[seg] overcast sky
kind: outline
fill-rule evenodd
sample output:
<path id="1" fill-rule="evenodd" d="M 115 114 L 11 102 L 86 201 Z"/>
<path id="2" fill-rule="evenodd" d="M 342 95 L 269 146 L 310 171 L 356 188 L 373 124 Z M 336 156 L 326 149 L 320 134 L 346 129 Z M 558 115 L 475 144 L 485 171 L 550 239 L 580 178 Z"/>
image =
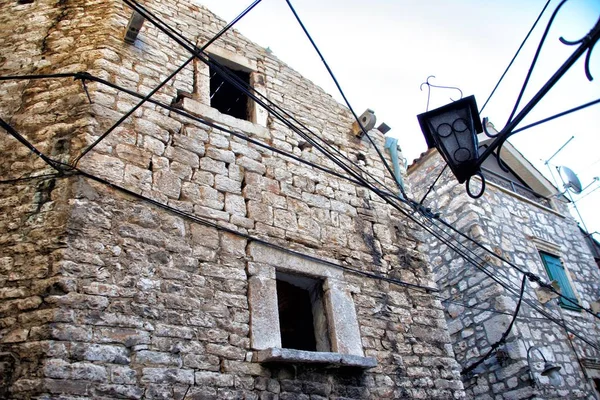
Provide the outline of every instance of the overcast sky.
<path id="1" fill-rule="evenodd" d="M 375 111 L 378 123 L 385 122 L 393 128 L 390 133 L 398 138 L 409 163 L 427 149 L 415 116 L 426 110 L 427 92 L 418 89 L 430 74 L 434 84 L 459 87 L 466 96 L 474 94 L 480 108 L 484 103 L 547 0 L 505 0 L 501 1 L 443 0 L 292 0 L 293 4 L 339 81 L 355 111 L 359 114 L 369 107 Z M 548 166 L 543 164 L 572 136 L 576 137 L 551 163 L 552 171 L 559 165 L 566 165 L 577 173 L 583 186 L 587 186 L 600 172 L 600 104 L 515 135 L 511 141 L 539 170 L 550 178 Z M 251 40 L 271 49 L 279 58 L 340 100 L 341 98 L 317 55 L 299 27 L 284 0 L 264 0 L 235 27 Z M 568 57 L 575 48 L 560 44 L 558 37 L 576 41 L 589 32 L 600 15 L 600 0 L 570 0 L 562 9 L 550 31 L 522 103 L 526 102 Z M 596 99 L 600 98 L 600 49 L 592 54 L 591 70 L 596 79 L 592 83 L 586 80 L 582 59 L 575 65 L 520 126 Z M 500 131 L 510 114 L 548 19 L 560 1 L 553 0 L 507 76 L 483 112 Z M 577 203 L 589 231 L 600 231 L 600 189 L 587 196 L 584 195 L 599 184 L 593 184 Z M 227 21 L 231 20 L 250 4 L 251 0 L 196 0 Z M 430 110 L 458 98 L 459 92 L 435 89 L 431 93 Z"/>

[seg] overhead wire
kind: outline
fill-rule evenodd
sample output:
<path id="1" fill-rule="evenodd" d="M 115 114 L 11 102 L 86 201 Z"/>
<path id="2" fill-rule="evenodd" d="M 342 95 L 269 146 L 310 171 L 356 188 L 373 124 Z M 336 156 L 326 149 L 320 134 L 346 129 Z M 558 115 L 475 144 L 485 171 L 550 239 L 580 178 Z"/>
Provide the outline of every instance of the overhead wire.
<path id="1" fill-rule="evenodd" d="M 211 63 L 223 78 L 227 80 L 238 89 L 241 90 L 253 100 L 266 109 L 296 133 L 307 140 L 316 147 L 324 154 L 345 171 L 353 176 L 358 180 L 363 182 L 370 187 L 373 186 L 366 182 L 362 176 L 351 169 L 348 165 L 344 164 L 338 159 L 330 154 L 312 139 L 308 137 L 296 127 L 280 115 L 271 109 L 262 101 L 256 96 L 237 82 L 234 80 L 238 77 L 228 75 L 228 71 L 225 69 L 209 55 L 197 52 L 196 49 L 186 45 L 185 41 L 176 37 L 165 28 L 160 26 L 155 17 L 137 6 L 137 0 L 124 0 L 124 2 L 146 18 L 154 25 L 173 40 L 189 51 L 202 61 L 206 63 Z M 405 203 L 409 204 L 408 201 L 400 199 Z"/>
<path id="2" fill-rule="evenodd" d="M 507 260 L 501 257 L 494 252 L 479 243 L 479 242 L 475 241 L 466 235 L 456 229 L 450 225 L 446 223 L 450 228 L 454 230 L 462 236 L 475 243 L 479 246 L 483 248 L 490 254 L 495 257 L 500 258 L 502 261 L 507 263 L 518 270 L 520 272 L 524 274 L 527 271 L 525 271 Z M 549 289 L 554 291 L 558 295 L 563 297 L 567 301 L 572 302 L 572 300 L 568 298 L 563 296 L 553 288 L 549 285 L 545 284 L 549 287 Z M 591 311 L 584 308 L 577 304 L 576 306 L 581 308 L 598 318 L 598 316 Z M 389 196 L 385 195 L 382 197 L 389 200 Z M 263 104 L 260 104 L 264 107 L 268 109 L 268 107 Z M 373 190 L 375 188 L 371 187 L 369 188 Z M 241 90 L 244 88 L 237 87 Z M 326 156 L 326 152 L 322 150 Z M 403 210 L 404 214 L 407 211 Z M 444 223 L 446 221 L 440 220 Z M 349 172 L 346 168 L 345 171 Z M 135 0 L 131 1 L 135 3 Z M 124 1 L 129 2 L 129 0 Z"/>
<path id="3" fill-rule="evenodd" d="M 290 0 L 285 0 L 296 19 L 326 68 L 328 72 L 335 84 L 346 105 L 351 112 L 362 131 L 376 151 L 391 177 L 396 177 L 380 150 L 372 139 L 352 107 L 333 72 L 310 34 L 291 3 Z M 394 179 L 394 181 L 404 197 L 407 198 L 405 191 L 401 184 Z"/>
<path id="4" fill-rule="evenodd" d="M 381 192 L 382 191 L 377 191 L 377 189 L 375 189 L 376 193 L 381 197 L 385 199 L 383 200 L 387 199 L 389 200 L 389 195 Z M 400 211 L 403 213 L 407 212 L 399 207 L 399 211 Z M 398 209 L 399 205 L 395 204 L 397 205 L 394 207 Z M 419 222 L 413 219 L 413 221 L 418 223 Z M 375 188 L 370 188 L 373 189 Z M 389 201 L 387 202 L 389 203 Z"/>
<path id="5" fill-rule="evenodd" d="M 74 172 L 78 175 L 85 177 L 136 198 L 180 216 L 188 220 L 232 234 L 242 237 L 253 242 L 297 256 L 342 270 L 347 272 L 366 277 L 381 280 L 407 288 L 423 290 L 427 293 L 435 293 L 440 291 L 436 288 L 403 281 L 395 278 L 382 275 L 353 268 L 311 255 L 284 247 L 258 237 L 226 227 L 176 208 L 120 186 L 105 179 L 85 171 L 75 166 L 70 166 L 70 172 Z M 38 150 L 28 141 L 24 139 L 26 143 L 22 143 L 27 147 L 36 149 L 36 155 L 44 154 Z M 6 130 L 9 135 L 15 136 L 16 131 L 15 129 Z"/>
<path id="6" fill-rule="evenodd" d="M 488 352 L 473 363 L 467 367 L 462 370 L 461 375 L 465 375 L 473 370 L 491 356 L 492 353 L 501 345 L 505 343 L 506 339 L 510 333 L 515 322 L 520 309 L 523 297 L 524 291 L 528 277 L 523 275 L 520 292 L 519 299 L 512 318 L 507 328 L 499 340 L 492 344 Z"/>
<path id="7" fill-rule="evenodd" d="M 508 65 L 495 86 L 479 112 L 481 114 L 492 97 L 498 88 L 505 76 L 508 72 L 511 67 L 533 31 L 537 25 L 548 6 L 551 0 L 548 0 L 545 4 L 542 10 L 539 14 L 537 18 L 527 34 Z"/>
<path id="8" fill-rule="evenodd" d="M 74 160 L 72 164 L 76 166 L 81 158 L 87 154 L 113 131 L 119 126 L 150 98 L 175 77 L 194 60 L 194 56 L 189 58 L 174 71 L 158 85 L 139 102 L 126 113 L 96 140 L 90 145 L 78 156 Z M 207 48 L 236 24 L 240 20 L 246 15 L 258 4 L 263 0 L 255 0 L 252 4 L 245 9 L 241 14 L 228 24 L 204 45 L 199 49 L 203 52 Z"/>

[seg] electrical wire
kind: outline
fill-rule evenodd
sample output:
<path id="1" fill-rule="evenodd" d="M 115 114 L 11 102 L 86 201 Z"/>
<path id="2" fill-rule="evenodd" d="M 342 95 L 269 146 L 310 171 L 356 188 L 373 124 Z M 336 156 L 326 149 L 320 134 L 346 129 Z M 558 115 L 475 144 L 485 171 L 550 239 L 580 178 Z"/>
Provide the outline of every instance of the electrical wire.
<path id="1" fill-rule="evenodd" d="M 193 61 L 195 57 L 193 56 L 186 60 L 183 64 L 174 71 L 141 100 L 108 129 L 108 130 L 89 146 L 78 156 L 74 160 L 73 165 L 76 166 L 81 158 L 87 154 L 114 130 L 120 125 L 150 98 L 176 76 Z M 207 48 L 236 24 L 240 20 L 246 15 L 258 4 L 263 0 L 255 0 L 252 4 L 245 9 L 241 14 L 228 24 L 219 32 L 205 44 L 204 44 L 200 50 L 203 51 Z"/>
<path id="2" fill-rule="evenodd" d="M 371 144 L 377 152 L 383 164 L 386 168 L 391 177 L 395 177 L 395 176 L 391 168 L 385 159 L 382 153 L 368 133 L 346 97 L 337 79 L 307 29 L 299 17 L 290 0 L 285 0 L 296 19 L 326 68 L 342 97 L 347 107 L 348 107 L 365 136 L 367 137 Z M 404 188 L 394 178 L 394 181 L 404 197 L 407 198 Z"/>
<path id="3" fill-rule="evenodd" d="M 518 56 L 521 50 L 524 46 L 529 37 L 537 25 L 542 16 L 550 3 L 550 0 L 548 0 L 532 26 L 524 39 L 505 70 L 487 99 L 482 107 L 479 111 L 480 115 L 481 114 L 492 97 L 501 83 L 507 73 Z"/>
<path id="4" fill-rule="evenodd" d="M 299 135 L 325 154 L 322 148 L 310 138 L 307 138 L 303 132 L 297 127 L 288 121 L 280 114 L 271 108 L 274 104 L 261 93 L 255 90 L 246 83 L 241 81 L 239 77 L 232 73 L 213 57 L 204 52 L 199 52 L 197 48 L 191 44 L 191 42 L 180 35 L 172 34 L 173 29 L 169 29 L 168 25 L 144 8 L 135 0 L 124 0 L 124 2 L 134 9 L 169 37 L 191 53 L 197 58 L 214 69 L 226 81 L 249 97 L 286 125 L 286 126 Z M 290 115 L 279 107 L 275 105 L 277 109 L 282 111 L 288 118 Z M 317 136 L 302 124 L 300 125 L 314 136 Z M 336 157 L 333 161 L 340 166 L 340 161 Z M 352 174 L 356 177 L 358 173 L 354 171 Z M 326 141 L 322 141 L 327 145 L 331 146 Z M 292 120 L 297 121 L 292 116 Z M 354 164 L 357 168 L 361 168 Z"/>
<path id="5" fill-rule="evenodd" d="M 498 257 L 499 256 L 495 253 L 488 249 L 487 249 L 489 253 L 493 255 L 494 257 Z M 387 196 L 383 196 L 381 197 L 389 203 L 389 197 Z M 519 270 L 519 272 L 523 273 L 526 272 L 519 268 L 515 265 L 512 265 Z M 459 233 L 470 240 L 473 241 L 473 240 L 469 238 L 465 235 L 460 232 Z M 127 0 L 124 0 L 128 3 L 136 3 L 135 0 L 131 2 Z M 263 104 L 260 104 L 264 107 L 268 109 L 268 107 Z M 503 259 L 504 263 L 509 261 Z M 346 168 L 342 167 L 348 172 L 351 172 L 346 169 Z M 184 44 L 181 43 L 179 44 L 185 47 Z M 189 51 L 193 51 L 193 49 L 188 49 Z M 328 155 L 325 151 L 321 150 L 327 155 Z M 239 88 L 237 89 L 243 90 L 243 88 Z M 373 190 L 373 189 L 374 188 L 370 187 L 369 188 Z M 130 4 L 130 6 L 134 7 L 134 6 Z M 560 295 L 560 293 L 556 292 L 556 293 Z M 156 22 L 152 22 L 155 23 L 156 25 Z"/>
<path id="6" fill-rule="evenodd" d="M 514 107 L 507 121 L 506 126 L 512 121 L 515 114 L 518 108 L 520 102 L 523 96 L 528 83 L 531 76 L 544 43 L 548 34 L 553 21 L 561 8 L 565 4 L 567 0 L 562 0 L 557 7 L 551 16 L 543 34 L 527 74 L 524 82 L 521 89 Z"/>
<path id="7" fill-rule="evenodd" d="M 483 356 L 478 360 L 469 366 L 464 369 L 461 373 L 461 375 L 466 375 L 491 356 L 492 353 L 501 345 L 505 342 L 507 337 L 511 331 L 520 309 L 524 291 L 528 277 L 523 275 L 521 286 L 519 298 L 518 302 L 516 307 L 511 321 L 509 325 L 506 330 L 498 341 L 491 345 L 490 350 Z"/>
<path id="8" fill-rule="evenodd" d="M 38 179 L 44 179 L 55 178 L 63 175 L 55 173 L 54 173 L 52 174 L 46 174 L 30 176 L 25 176 L 13 179 L 4 180 L 0 180 L 0 184 L 16 184 L 16 183 L 28 181 Z"/>
<path id="9" fill-rule="evenodd" d="M 375 189 L 375 192 L 381 197 L 389 203 L 389 195 L 385 193 L 382 193 L 382 192 Z M 399 205 L 395 204 L 395 208 L 396 208 L 402 213 L 406 215 L 405 213 L 406 213 L 404 209 L 399 208 Z M 372 190 L 374 190 L 374 188 L 367 187 L 370 188 Z M 418 221 L 415 221 L 413 218 L 413 221 L 418 223 Z M 494 256 L 496 256 L 495 254 L 494 252 Z"/>
<path id="10" fill-rule="evenodd" d="M 79 168 L 74 166 L 70 166 L 71 177 L 75 173 L 117 190 L 133 197 L 180 216 L 190 221 L 230 233 L 265 246 L 275 249 L 316 262 L 330 266 L 347 272 L 366 277 L 380 280 L 408 288 L 422 290 L 429 294 L 439 292 L 439 289 L 435 288 L 403 281 L 398 279 L 356 269 L 339 264 L 304 253 L 287 248 L 257 237 L 229 228 L 199 217 L 145 196 L 110 182 L 105 179 L 84 171 Z M 24 139 L 24 145 L 28 147 L 37 150 L 31 143 Z M 15 136 L 14 133 L 18 134 L 15 129 L 6 130 L 11 136 Z M 41 157 L 41 152 L 37 151 L 36 154 Z"/>
<path id="11" fill-rule="evenodd" d="M 237 88 L 242 91 L 255 101 L 274 115 L 296 133 L 307 140 L 316 147 L 345 171 L 353 176 L 357 179 L 364 182 L 365 187 L 373 189 L 372 185 L 366 182 L 361 175 L 351 170 L 347 165 L 343 164 L 337 159 L 333 157 L 311 139 L 307 137 L 287 120 L 277 113 L 276 113 L 266 105 L 252 93 L 244 88 L 235 81 L 236 76 L 231 77 L 227 74 L 227 70 L 221 68 L 220 64 L 208 56 L 208 58 L 217 71 L 225 79 Z M 146 18 L 164 33 L 194 55 L 203 62 L 210 62 L 204 59 L 204 55 L 196 51 L 196 49 L 188 46 L 184 43 L 185 41 L 177 38 L 163 27 L 159 26 L 153 15 L 149 15 L 137 7 L 137 0 L 125 0 L 123 1 Z"/>

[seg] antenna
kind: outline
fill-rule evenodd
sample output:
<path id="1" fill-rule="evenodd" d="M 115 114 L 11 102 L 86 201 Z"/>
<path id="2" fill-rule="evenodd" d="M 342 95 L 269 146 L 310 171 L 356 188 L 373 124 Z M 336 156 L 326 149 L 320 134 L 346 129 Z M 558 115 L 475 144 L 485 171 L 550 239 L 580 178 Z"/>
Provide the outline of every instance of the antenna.
<path id="1" fill-rule="evenodd" d="M 580 194 L 583 190 L 581 183 L 577 176 L 570 168 L 563 166 L 557 167 L 560 176 L 565 188 L 575 194 Z"/>

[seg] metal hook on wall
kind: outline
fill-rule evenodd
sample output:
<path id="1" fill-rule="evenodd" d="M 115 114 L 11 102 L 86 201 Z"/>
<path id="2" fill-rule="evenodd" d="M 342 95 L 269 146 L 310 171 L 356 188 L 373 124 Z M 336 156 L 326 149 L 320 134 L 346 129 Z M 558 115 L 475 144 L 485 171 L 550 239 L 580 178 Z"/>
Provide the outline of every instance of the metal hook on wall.
<path id="1" fill-rule="evenodd" d="M 427 85 L 428 91 L 428 93 L 426 111 L 429 111 L 429 104 L 430 100 L 431 88 L 438 88 L 445 89 L 458 90 L 460 93 L 460 99 L 464 98 L 463 97 L 463 93 L 462 90 L 456 87 L 447 86 L 435 85 L 429 82 L 430 78 L 435 78 L 435 76 L 431 75 L 429 76 L 428 76 L 425 82 L 424 82 L 420 85 L 420 89 L 422 92 L 423 88 L 423 85 Z M 455 100 L 451 98 L 449 99 L 454 102 Z"/>

